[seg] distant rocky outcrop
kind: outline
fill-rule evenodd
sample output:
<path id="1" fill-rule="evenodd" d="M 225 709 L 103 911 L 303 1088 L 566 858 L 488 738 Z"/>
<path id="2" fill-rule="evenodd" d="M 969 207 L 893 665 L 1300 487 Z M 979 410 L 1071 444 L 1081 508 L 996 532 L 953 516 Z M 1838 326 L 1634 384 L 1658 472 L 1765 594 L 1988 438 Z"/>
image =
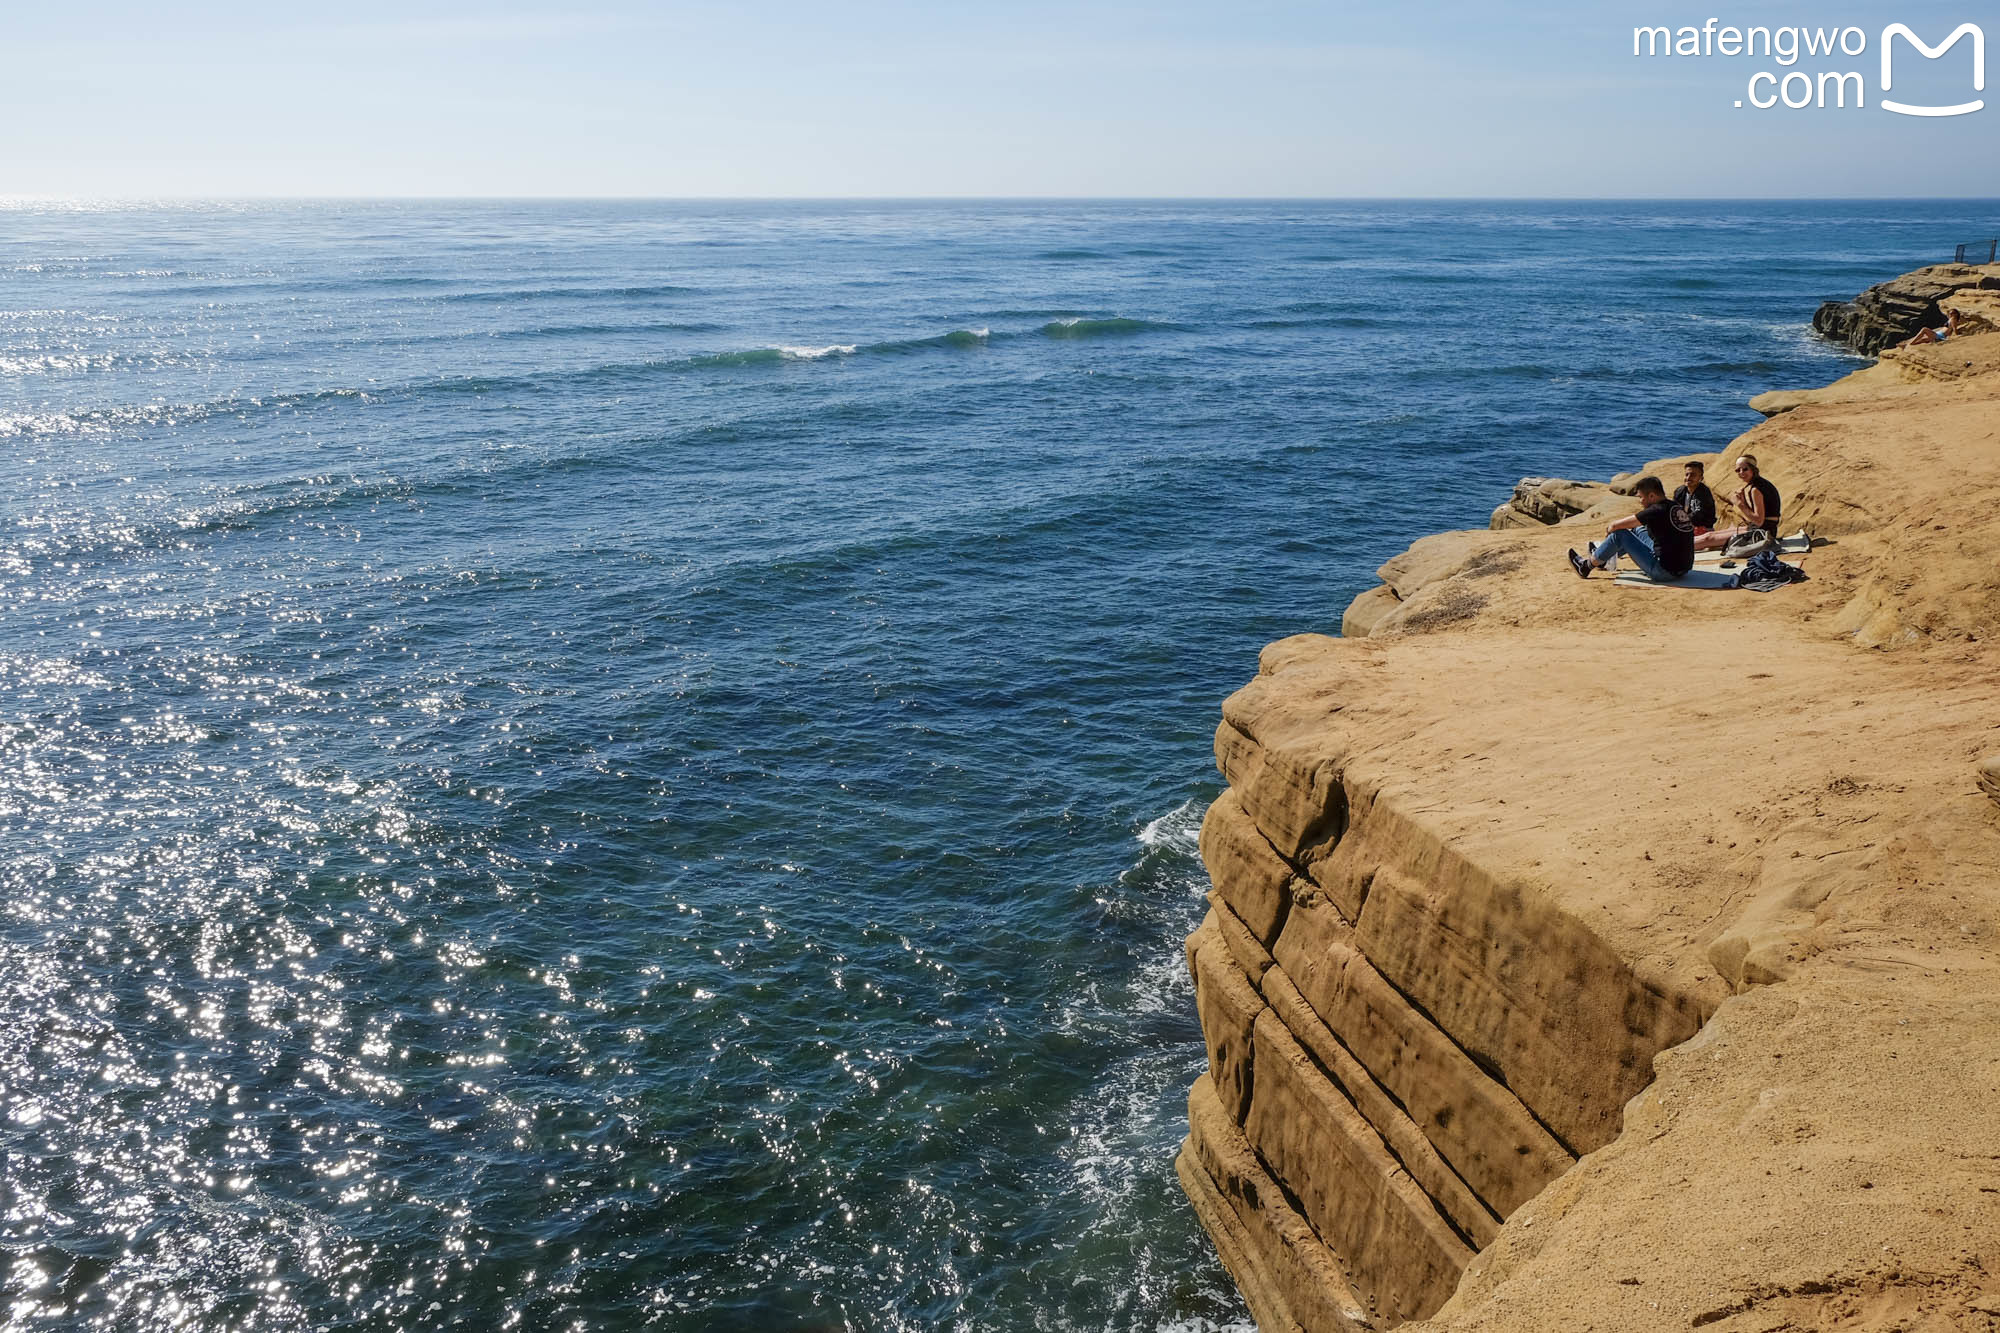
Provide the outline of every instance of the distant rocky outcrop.
<path id="1" fill-rule="evenodd" d="M 1551 525 L 1591 509 L 1617 493 L 1605 483 L 1576 481 L 1556 478 L 1527 477 L 1518 482 L 1511 497 L 1493 511 L 1488 528 L 1495 531 Z"/>
<path id="2" fill-rule="evenodd" d="M 1918 269 L 1869 288 L 1852 301 L 1828 301 L 1817 308 L 1812 325 L 1819 334 L 1865 355 L 1873 355 L 1914 335 L 1919 329 L 1944 323 L 1943 302 L 1967 290 L 2000 290 L 2000 266 L 1945 264 Z"/>

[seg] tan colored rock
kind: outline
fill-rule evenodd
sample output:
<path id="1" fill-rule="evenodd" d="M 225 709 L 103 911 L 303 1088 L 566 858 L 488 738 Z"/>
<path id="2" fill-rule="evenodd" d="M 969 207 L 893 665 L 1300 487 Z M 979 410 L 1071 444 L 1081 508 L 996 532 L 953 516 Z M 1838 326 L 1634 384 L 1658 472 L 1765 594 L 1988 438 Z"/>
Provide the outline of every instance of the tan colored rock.
<path id="1" fill-rule="evenodd" d="M 1986 312 L 2000 318 L 2000 292 L 1980 292 L 1978 301 L 1953 301 L 1948 304 L 1983 313 L 1970 319 L 1964 335 L 1944 343 L 1906 348 L 1886 348 L 1878 361 L 1819 389 L 1769 391 L 1751 398 L 1749 406 L 1768 417 L 1809 405 L 1836 404 L 1878 398 L 1911 385 L 1946 382 L 1988 374 L 2000 368 L 2000 338 L 1987 336 Z"/>
<path id="2" fill-rule="evenodd" d="M 1351 1271 L 1354 1289 L 1369 1301 L 1370 1313 L 1387 1323 L 1422 1317 L 1436 1310 L 1449 1296 L 1472 1252 L 1395 1160 L 1367 1122 L 1322 1073 L 1274 1015 L 1266 1009 L 1255 1022 L 1256 1057 L 1260 1071 L 1245 1129 L 1248 1142 L 1295 1199 L 1314 1231 Z"/>
<path id="3" fill-rule="evenodd" d="M 1574 1152 L 1589 1152 L 1616 1137 L 1622 1105 L 1650 1081 L 1653 1055 L 1692 1036 L 1707 1016 L 1697 999 L 1641 980 L 1609 944 L 1537 894 L 1482 873 L 1476 865 L 1444 850 L 1426 883 L 1386 869 L 1377 876 L 1355 935 L 1361 951 L 1396 989 L 1410 998 L 1479 1063 L 1506 1071 L 1509 1089 Z"/>
<path id="4" fill-rule="evenodd" d="M 1347 815 L 1344 791 L 1338 770 L 1330 764 L 1266 749 L 1249 733 L 1232 724 L 1227 706 L 1224 720 L 1217 733 L 1215 753 L 1242 806 L 1281 855 L 1295 861 L 1310 860 L 1316 850 L 1333 845 L 1345 828 Z"/>
<path id="5" fill-rule="evenodd" d="M 1361 593 L 1347 607 L 1342 617 L 1341 632 L 1344 637 L 1355 638 L 1366 637 L 1382 619 L 1400 604 L 1393 589 L 1384 583 Z"/>
<path id="6" fill-rule="evenodd" d="M 1177 1171 L 1197 1211 L 1264 1333 L 1297 1329 L 1318 1333 L 1354 1333 L 1374 1326 L 1361 1298 L 1353 1291 L 1342 1265 L 1288 1200 L 1284 1192 L 1252 1150 L 1237 1121 L 1224 1113 L 1209 1077 L 1198 1078 L 1189 1097 L 1190 1135 L 1177 1161 Z"/>
<path id="7" fill-rule="evenodd" d="M 1254 1079 L 1254 1054 L 1251 1034 L 1256 1017 L 1266 1005 L 1250 979 L 1237 967 L 1212 913 L 1196 934 L 1198 941 L 1190 946 L 1198 1009 L 1208 1054 L 1210 1075 L 1224 1110 L 1240 1124 L 1248 1111 Z"/>
<path id="8" fill-rule="evenodd" d="M 1541 520 L 1515 506 L 1510 500 L 1495 507 L 1489 521 L 1489 529 L 1495 531 L 1546 526 Z"/>
<path id="9" fill-rule="evenodd" d="M 1203 819 L 1199 843 L 1201 858 L 1219 894 L 1266 950 L 1274 944 L 1291 900 L 1290 884 L 1295 871 L 1276 851 L 1244 810 L 1234 789 L 1223 792 L 1210 806 Z"/>
<path id="10" fill-rule="evenodd" d="M 1905 373 L 1905 366 L 1896 359 L 1884 359 L 1854 372 L 1824 387 L 1800 390 L 1772 390 L 1753 396 L 1747 405 L 1768 418 L 1809 404 L 1844 401 L 1864 397 L 1877 390 L 1898 387 L 1915 381 L 1914 377 Z"/>
<path id="11" fill-rule="evenodd" d="M 1960 333 L 1965 335 L 2000 332 L 2000 290 L 1981 289 L 1977 290 L 1962 290 L 1940 302 L 1941 310 L 1948 316 L 1956 313 L 1960 318 Z"/>
<path id="12" fill-rule="evenodd" d="M 1946 264 L 1918 269 L 1872 287 L 1850 302 L 1826 301 L 1814 315 L 1814 328 L 1823 336 L 1863 354 L 1874 354 L 1884 347 L 1900 343 L 1924 327 L 1942 322 L 1942 303 L 1969 289 L 2000 289 L 2000 267 Z"/>
<path id="13" fill-rule="evenodd" d="M 1797 403 L 1706 459 L 1724 497 L 1734 456 L 1753 451 L 1784 497 L 1783 526 L 1814 531 L 1808 582 L 1763 595 L 1578 582 L 1561 552 L 1619 507 L 1608 500 L 1555 526 L 1439 536 L 1389 564 L 1367 637 L 1294 636 L 1265 648 L 1255 678 L 1226 701 L 1215 752 L 1237 805 L 1223 819 L 1240 841 L 1251 825 L 1277 860 L 1213 855 L 1216 912 L 1194 949 L 1205 1025 L 1235 1044 L 1215 1065 L 1236 1087 L 1226 1108 L 1205 1077 L 1182 1175 L 1225 1259 L 1269 1327 L 1349 1328 L 1339 1302 L 1373 1299 L 1381 1324 L 1426 1307 L 1462 1262 L 1465 1274 L 1426 1330 L 1751 1330 L 1985 1328 L 2000 1296 L 1989 1239 L 2000 1234 L 2000 1153 L 1991 1128 L 2000 1075 L 2000 765 L 1994 729 L 2000 703 L 2000 336 L 1978 334 L 1885 355 L 1881 371 Z"/>
<path id="14" fill-rule="evenodd" d="M 1440 1154 L 1489 1208 L 1504 1219 L 1571 1164 L 1572 1157 L 1508 1088 L 1496 1080 L 1384 980 L 1355 944 L 1353 933 L 1327 908 L 1297 911 L 1278 947 L 1285 977 L 1374 1078 L 1398 1100 Z"/>
<path id="15" fill-rule="evenodd" d="M 1522 479 L 1507 502 L 1495 510 L 1489 527 L 1494 530 L 1556 524 L 1597 505 L 1616 493 L 1607 484 L 1536 477 Z"/>
<path id="16" fill-rule="evenodd" d="M 1266 970 L 1260 986 L 1273 1013 L 1381 1137 L 1397 1161 L 1466 1241 L 1478 1249 L 1496 1237 L 1501 1221 L 1459 1176 L 1392 1095 L 1375 1080 L 1312 1008 L 1280 967 Z"/>
<path id="17" fill-rule="evenodd" d="M 1783 985 L 1754 989 L 1727 1003 L 1698 1040 L 1660 1057 L 1661 1078 L 1627 1109 L 1628 1133 L 1584 1161 L 1514 1219 L 1470 1267 L 1455 1296 L 1430 1323 L 1407 1325 L 1408 1333 L 1528 1333 L 1587 1325 L 1604 1333 L 1683 1329 L 1762 1333 L 1767 1330 L 1987 1330 L 2000 1290 L 1990 1253 L 2000 1230 L 2000 1178 L 1991 1117 L 1955 1113 L 1992 1102 L 2000 1040 L 2000 1006 L 1952 999 L 1962 961 L 1939 954 L 1884 962 L 1818 960 Z M 2000 987 L 1991 965 L 1973 963 L 1966 987 Z"/>
<path id="18" fill-rule="evenodd" d="M 1377 573 L 1401 601 L 1406 601 L 1429 586 L 1460 574 L 1481 580 L 1517 570 L 1522 544 L 1508 533 L 1452 532 L 1422 538 L 1406 551 L 1383 565 Z"/>
<path id="19" fill-rule="evenodd" d="M 1274 965 L 1275 960 L 1266 947 L 1234 913 L 1218 891 L 1211 891 L 1207 898 L 1212 910 L 1210 915 L 1236 968 L 1241 971 L 1253 987 L 1261 988 L 1264 973 Z"/>

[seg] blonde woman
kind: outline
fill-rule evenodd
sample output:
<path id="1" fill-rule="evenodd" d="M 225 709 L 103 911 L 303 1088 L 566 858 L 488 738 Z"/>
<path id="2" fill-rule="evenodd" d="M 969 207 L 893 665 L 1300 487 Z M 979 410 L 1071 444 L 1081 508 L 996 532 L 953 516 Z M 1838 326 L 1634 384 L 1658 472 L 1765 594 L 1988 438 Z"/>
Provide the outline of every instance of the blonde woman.
<path id="1" fill-rule="evenodd" d="M 1738 457 L 1734 468 L 1741 485 L 1733 497 L 1736 508 L 1746 521 L 1740 526 L 1719 529 L 1700 535 L 1695 542 L 1698 550 L 1723 549 L 1731 539 L 1760 529 L 1769 534 L 1773 541 L 1777 541 L 1780 510 L 1780 496 L 1775 486 L 1763 476 L 1755 457 L 1747 453 Z"/>
<path id="2" fill-rule="evenodd" d="M 1947 323 L 1934 328 L 1926 327 L 1898 346 L 1906 348 L 1942 342 L 1958 335 L 1960 331 L 1960 313 L 1956 311 L 1948 312 Z"/>

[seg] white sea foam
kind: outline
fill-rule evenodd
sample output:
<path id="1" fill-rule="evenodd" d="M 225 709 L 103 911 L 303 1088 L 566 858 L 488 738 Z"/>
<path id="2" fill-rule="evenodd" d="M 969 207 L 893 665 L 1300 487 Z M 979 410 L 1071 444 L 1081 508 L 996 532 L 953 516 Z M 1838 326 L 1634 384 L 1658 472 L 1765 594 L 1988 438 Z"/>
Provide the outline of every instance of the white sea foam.
<path id="1" fill-rule="evenodd" d="M 858 344 L 835 344 L 817 347 L 781 345 L 776 349 L 784 358 L 798 360 L 817 360 L 829 357 L 851 355 L 857 351 Z"/>
<path id="2" fill-rule="evenodd" d="M 1207 806 L 1205 802 L 1190 799 L 1174 810 L 1147 823 L 1137 834 L 1138 840 L 1148 848 L 1162 847 L 1192 855 L 1198 851 L 1199 831 Z"/>

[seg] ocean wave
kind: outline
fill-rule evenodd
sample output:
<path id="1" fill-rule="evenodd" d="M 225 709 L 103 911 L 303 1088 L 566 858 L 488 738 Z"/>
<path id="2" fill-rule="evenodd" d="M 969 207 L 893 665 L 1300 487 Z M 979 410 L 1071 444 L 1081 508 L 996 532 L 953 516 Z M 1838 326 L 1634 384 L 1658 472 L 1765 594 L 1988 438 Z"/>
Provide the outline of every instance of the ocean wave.
<path id="1" fill-rule="evenodd" d="M 539 300 L 644 299 L 699 293 L 700 288 L 677 284 L 643 284 L 615 286 L 574 286 L 475 290 L 451 293 L 437 298 L 442 301 L 460 303 L 503 303 L 515 301 Z"/>
<path id="2" fill-rule="evenodd" d="M 1208 804 L 1191 798 L 1175 809 L 1148 822 L 1136 835 L 1140 843 L 1149 849 L 1164 848 L 1190 855 L 1197 854 L 1200 829 Z"/>
<path id="3" fill-rule="evenodd" d="M 236 394 L 201 402 L 140 404 L 61 411 L 0 413 L 0 438 L 105 434 L 122 429 L 185 426 L 216 417 L 309 408 L 343 402 L 358 404 L 504 392 L 532 393 L 570 385 L 632 382 L 663 374 L 827 361 L 860 356 L 900 356 L 927 351 L 977 349 L 999 339 L 1023 335 L 998 333 L 984 326 L 949 330 L 940 334 L 867 343 L 777 344 L 683 357 L 605 363 L 511 375 L 450 375 L 396 383 L 333 387 L 274 394 Z M 1179 326 L 1129 318 L 1089 318 L 1072 316 L 1043 324 L 1035 333 L 1054 339 L 1079 339 L 1171 330 Z M 97 366 L 30 366 L 24 361 L 16 370 L 90 369 Z"/>
<path id="4" fill-rule="evenodd" d="M 1778 364 L 1760 359 L 1744 362 L 1728 362 L 1716 361 L 1699 363 L 1684 369 L 1678 373 L 1776 375 L 1784 369 Z"/>
<path id="5" fill-rule="evenodd" d="M 400 343 L 448 342 L 482 338 L 496 340 L 527 340 L 554 338 L 724 332 L 728 326 L 712 322 L 655 321 L 635 324 L 603 323 L 555 324 L 468 334 L 452 333 L 441 338 L 434 335 L 396 341 Z"/>
<path id="6" fill-rule="evenodd" d="M 1395 321 L 1372 317 L 1343 315 L 1339 316 L 1314 316 L 1291 318 L 1276 318 L 1253 321 L 1247 327 L 1263 330 L 1277 330 L 1311 328 L 1373 328 L 1390 326 Z"/>
<path id="7" fill-rule="evenodd" d="M 756 366 L 798 361 L 818 361 L 835 358 L 905 354 L 929 349 L 978 347 L 984 345 L 993 334 L 986 328 L 952 330 L 942 334 L 918 338 L 887 340 L 870 344 L 778 345 L 697 356 L 679 364 L 692 368 Z"/>
<path id="8" fill-rule="evenodd" d="M 150 551 L 182 548 L 201 539 L 254 529 L 265 519 L 306 510 L 327 510 L 349 503 L 411 498 L 420 487 L 405 479 L 391 478 L 370 480 L 322 475 L 251 487 L 214 496 L 196 507 L 146 516 L 112 513 L 89 516 L 53 515 L 15 523 L 1 552 L 7 565 L 18 571 L 37 561 L 119 560 Z"/>
<path id="9" fill-rule="evenodd" d="M 268 522 L 302 514 L 334 514 L 391 502 L 420 509 L 431 502 L 453 496 L 481 497 L 508 490 L 513 482 L 560 482 L 565 476 L 620 470 L 630 465 L 626 457 L 590 452 L 554 456 L 525 449 L 497 464 L 487 455 L 473 456 L 454 465 L 396 475 L 321 473 L 293 476 L 210 490 L 191 505 L 149 513 L 46 514 L 19 520 L 0 532 L 0 567 L 19 572 L 31 562 L 117 561 L 157 550 L 183 549 L 208 539 L 256 530 Z"/>
<path id="10" fill-rule="evenodd" d="M 161 271 L 137 274 L 106 272 L 91 276 L 106 278 L 180 278 L 164 293 L 176 298 L 208 296 L 266 296 L 276 293 L 343 293 L 384 292 L 389 300 L 424 303 L 491 304 L 550 301 L 645 300 L 699 293 L 703 289 L 679 284 L 568 285 L 564 286 L 439 290 L 464 287 L 466 279 L 415 275 L 295 276 L 252 273 L 237 275 Z"/>
<path id="11" fill-rule="evenodd" d="M 881 353 L 916 351 L 933 348 L 966 348 L 984 346 L 992 337 L 991 329 L 984 327 L 973 329 L 956 329 L 936 336 L 904 340 L 892 340 L 872 345 L 864 350 Z"/>
<path id="12" fill-rule="evenodd" d="M 1071 317 L 1051 321 L 1041 326 L 1038 332 L 1045 337 L 1056 339 L 1081 339 L 1097 337 L 1131 336 L 1155 331 L 1176 331 L 1177 325 L 1125 317 L 1094 318 Z"/>
<path id="13" fill-rule="evenodd" d="M 1086 312 L 1073 309 L 1061 308 L 1025 308 L 1023 309 L 1005 309 L 983 312 L 981 317 L 989 319 L 1008 320 L 1057 320 L 1083 316 Z"/>
<path id="14" fill-rule="evenodd" d="M 663 374 L 836 359 L 860 355 L 903 355 L 930 349 L 964 349 L 984 346 L 992 334 L 987 328 L 958 329 L 927 337 L 884 341 L 871 344 L 773 345 L 680 358 L 606 363 L 513 376 L 456 375 L 369 386 L 342 386 L 267 395 L 236 394 L 201 402 L 136 404 L 98 408 L 0 413 L 0 439 L 107 434 L 122 429 L 186 426 L 216 417 L 307 408 L 342 402 L 365 404 L 387 400 L 540 391 L 568 384 L 617 383 Z M 93 365 L 32 365 L 25 359 L 0 359 L 0 370 L 95 369 Z"/>
<path id="15" fill-rule="evenodd" d="M 680 364 L 693 368 L 737 367 L 773 364 L 788 361 L 817 361 L 830 357 L 851 355 L 858 349 L 856 344 L 831 344 L 818 347 L 786 345 L 769 346 L 710 354 L 693 357 Z"/>
<path id="16" fill-rule="evenodd" d="M 118 323 L 122 316 L 109 313 L 67 308 L 16 308 L 12 309 L 0 309 L 0 320 L 9 322 L 27 320 L 40 321 L 57 318 L 77 321 L 103 323 Z"/>

